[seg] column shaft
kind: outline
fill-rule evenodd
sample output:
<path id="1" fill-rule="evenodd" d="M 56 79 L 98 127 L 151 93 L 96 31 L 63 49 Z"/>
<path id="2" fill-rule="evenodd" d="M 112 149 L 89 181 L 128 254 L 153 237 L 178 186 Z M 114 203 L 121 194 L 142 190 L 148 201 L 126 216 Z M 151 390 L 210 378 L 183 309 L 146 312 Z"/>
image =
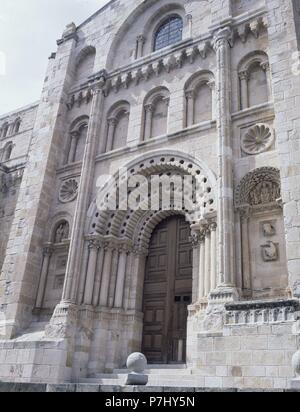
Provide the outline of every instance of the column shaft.
<path id="1" fill-rule="evenodd" d="M 205 241 L 205 295 L 207 298 L 211 290 L 211 276 L 210 269 L 211 245 L 211 240 L 209 231 L 207 231 Z"/>
<path id="2" fill-rule="evenodd" d="M 152 121 L 153 109 L 152 105 L 146 105 L 145 108 L 145 127 L 144 136 L 144 140 L 147 140 L 151 138 L 152 136 Z"/>
<path id="3" fill-rule="evenodd" d="M 100 306 L 106 307 L 108 302 L 109 285 L 110 281 L 111 270 L 112 260 L 113 249 L 112 248 L 108 248 L 105 250 L 105 254 L 103 268 L 101 285 L 100 292 L 100 300 L 99 302 Z"/>
<path id="4" fill-rule="evenodd" d="M 68 158 L 68 164 L 73 163 L 75 161 L 76 149 L 77 145 L 77 141 L 78 137 L 74 135 L 72 135 Z"/>
<path id="5" fill-rule="evenodd" d="M 63 291 L 62 300 L 65 303 L 75 303 L 77 293 L 80 270 L 80 262 L 82 257 L 83 245 L 83 233 L 90 200 L 90 191 L 93 181 L 96 151 L 100 127 L 100 122 L 102 109 L 103 97 L 102 88 L 106 81 L 100 80 L 96 90 L 94 91 L 87 137 L 85 147 L 80 183 L 78 193 L 78 197 L 75 211 L 73 227 L 71 238 L 70 249 L 66 272 L 65 282 Z"/>
<path id="6" fill-rule="evenodd" d="M 104 259 L 104 249 L 102 246 L 98 254 L 98 262 L 96 268 L 96 273 L 94 289 L 93 298 L 93 306 L 97 307 L 99 303 L 99 299 L 101 280 L 102 271 Z"/>
<path id="7" fill-rule="evenodd" d="M 199 299 L 201 299 L 204 297 L 205 289 L 205 244 L 204 239 L 202 239 L 200 240 L 199 267 Z"/>
<path id="8" fill-rule="evenodd" d="M 216 272 L 216 245 L 217 247 L 216 238 L 216 228 L 215 226 L 211 228 L 211 263 L 210 267 L 211 273 L 211 288 L 212 292 L 216 287 L 217 285 Z"/>
<path id="9" fill-rule="evenodd" d="M 89 251 L 90 251 L 89 255 L 86 280 L 84 298 L 84 304 L 87 305 L 91 305 L 92 303 L 94 285 L 96 268 L 97 264 L 98 248 L 96 244 L 91 244 L 89 247 Z"/>
<path id="10" fill-rule="evenodd" d="M 47 280 L 49 267 L 52 251 L 47 249 L 46 248 L 44 255 L 41 273 L 38 291 L 36 302 L 36 308 L 42 308 L 42 307 L 44 296 Z"/>
<path id="11" fill-rule="evenodd" d="M 249 77 L 248 72 L 241 72 L 240 74 L 239 72 L 240 84 L 240 105 L 241 105 L 240 109 L 243 110 L 248 108 L 249 106 L 249 100 L 248 85 L 248 81 Z"/>
<path id="12" fill-rule="evenodd" d="M 194 123 L 194 92 L 192 91 L 188 91 L 186 92 L 187 110 L 187 114 L 186 112 L 187 120 L 187 127 L 189 127 L 193 125 Z"/>
<path id="13" fill-rule="evenodd" d="M 107 152 L 111 151 L 113 147 L 113 142 L 115 131 L 116 123 L 116 119 L 112 118 L 110 120 L 109 118 L 108 125 L 107 139 L 106 150 Z"/>
<path id="14" fill-rule="evenodd" d="M 117 275 L 117 279 L 115 295 L 115 302 L 114 307 L 118 308 L 122 308 L 123 306 L 124 287 L 125 281 L 126 270 L 127 256 L 127 252 L 125 251 L 121 251 L 119 255 L 118 270 Z"/>
<path id="15" fill-rule="evenodd" d="M 233 286 L 234 278 L 234 216 L 233 193 L 233 175 L 231 133 L 231 77 L 230 50 L 229 39 L 232 31 L 228 28 L 223 28 L 216 34 L 214 43 L 217 56 L 217 82 L 216 87 L 218 104 L 217 123 L 218 145 L 218 214 L 219 246 L 218 250 L 219 276 L 218 283 L 224 286 Z"/>

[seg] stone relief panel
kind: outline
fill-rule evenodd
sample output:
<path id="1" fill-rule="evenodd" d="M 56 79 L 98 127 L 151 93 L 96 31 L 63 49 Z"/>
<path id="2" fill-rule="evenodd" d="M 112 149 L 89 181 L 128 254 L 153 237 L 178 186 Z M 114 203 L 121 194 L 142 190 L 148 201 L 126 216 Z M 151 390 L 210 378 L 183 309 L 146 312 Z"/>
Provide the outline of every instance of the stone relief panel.
<path id="1" fill-rule="evenodd" d="M 268 237 L 276 235 L 277 232 L 276 227 L 276 221 L 272 220 L 270 221 L 268 221 L 262 222 L 261 227 L 261 231 L 263 236 Z"/>
<path id="2" fill-rule="evenodd" d="M 248 129 L 246 133 L 242 136 L 241 143 L 241 147 L 243 152 L 248 155 L 254 155 L 262 153 L 270 149 L 274 142 L 274 132 L 272 128 L 266 124 L 260 123 Z"/>
<path id="3" fill-rule="evenodd" d="M 78 194 L 78 190 L 79 186 L 78 181 L 75 179 L 70 179 L 63 182 L 60 188 L 59 195 L 59 201 L 62 203 L 67 203 L 71 202 L 75 200 Z"/>
<path id="4" fill-rule="evenodd" d="M 286 296 L 286 290 L 288 283 L 288 277 L 283 216 L 281 202 L 280 176 L 278 170 L 274 168 L 263 167 L 255 170 L 247 174 L 242 180 L 236 191 L 236 205 L 241 217 L 242 253 L 242 261 L 243 285 L 244 293 L 246 297 L 259 299 L 270 298 L 275 296 L 282 297 Z"/>
<path id="5" fill-rule="evenodd" d="M 271 241 L 267 241 L 267 243 L 266 244 L 261 246 L 262 250 L 262 257 L 264 261 L 264 262 L 268 262 L 277 261 L 279 258 L 278 248 L 278 244 L 275 243 Z"/>
<path id="6" fill-rule="evenodd" d="M 56 244 L 62 243 L 63 241 L 68 239 L 69 235 L 69 226 L 68 222 L 62 222 L 58 227 L 56 230 L 55 234 L 55 238 L 54 240 Z"/>
<path id="7" fill-rule="evenodd" d="M 253 296 L 259 298 L 266 298 L 270 296 L 281 296 L 285 294 L 285 290 L 288 284 L 288 280 L 286 262 L 285 241 L 283 220 L 282 216 L 282 212 L 279 208 L 277 211 L 270 211 L 254 213 L 249 219 L 249 257 L 251 264 L 251 281 Z"/>

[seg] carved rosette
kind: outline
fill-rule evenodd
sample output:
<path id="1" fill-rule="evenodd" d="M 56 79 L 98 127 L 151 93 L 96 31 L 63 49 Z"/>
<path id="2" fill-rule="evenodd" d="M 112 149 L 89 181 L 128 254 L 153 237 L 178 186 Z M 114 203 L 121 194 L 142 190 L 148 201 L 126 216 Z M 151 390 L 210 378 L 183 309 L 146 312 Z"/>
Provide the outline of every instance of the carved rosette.
<path id="1" fill-rule="evenodd" d="M 274 141 L 274 133 L 271 127 L 267 124 L 259 123 L 252 127 L 246 132 L 242 138 L 241 146 L 244 153 L 249 155 L 253 155 L 261 153 L 267 151 L 272 145 Z"/>
<path id="2" fill-rule="evenodd" d="M 75 200 L 78 194 L 78 191 L 79 185 L 76 179 L 70 179 L 65 181 L 64 181 L 61 186 L 59 193 L 59 201 L 62 203 L 67 203 L 71 202 Z"/>

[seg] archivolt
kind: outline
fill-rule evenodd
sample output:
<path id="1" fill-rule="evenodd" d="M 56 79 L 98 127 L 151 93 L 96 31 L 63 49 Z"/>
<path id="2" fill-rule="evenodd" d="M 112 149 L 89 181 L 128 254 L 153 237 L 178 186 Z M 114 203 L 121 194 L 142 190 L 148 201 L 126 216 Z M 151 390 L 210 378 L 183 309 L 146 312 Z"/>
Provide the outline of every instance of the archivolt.
<path id="1" fill-rule="evenodd" d="M 184 215 L 193 223 L 190 216 L 189 211 L 184 208 L 178 210 L 174 204 L 170 204 L 170 208 L 166 211 L 159 207 L 158 210 L 143 210 L 142 206 L 139 210 L 121 210 L 120 205 L 109 210 L 98 210 L 95 200 L 91 206 L 89 212 L 89 220 L 87 228 L 88 234 L 96 234 L 105 237 L 131 240 L 136 248 L 147 248 L 151 237 L 152 232 L 157 224 L 166 217 L 179 214 Z M 183 176 L 190 175 L 201 189 L 201 201 L 197 205 L 197 213 L 192 215 L 197 217 L 197 221 L 201 219 L 205 214 L 215 213 L 215 192 L 216 180 L 214 175 L 203 163 L 188 155 L 175 151 L 156 151 L 131 162 L 124 167 L 128 170 L 128 177 L 132 176 L 141 175 L 149 179 L 154 175 L 162 176 L 166 175 L 170 177 L 175 176 Z M 111 194 L 115 187 L 109 183 L 105 188 L 105 195 L 107 199 L 110 199 Z M 160 195 L 160 192 L 153 197 Z M 149 202 L 145 199 L 145 204 Z"/>

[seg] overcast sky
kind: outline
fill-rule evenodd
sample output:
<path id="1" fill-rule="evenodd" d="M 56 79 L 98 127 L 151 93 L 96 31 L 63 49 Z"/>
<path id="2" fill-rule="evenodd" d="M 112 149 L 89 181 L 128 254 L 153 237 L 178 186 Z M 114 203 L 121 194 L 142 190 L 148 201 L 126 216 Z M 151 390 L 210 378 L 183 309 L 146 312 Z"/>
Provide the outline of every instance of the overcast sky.
<path id="1" fill-rule="evenodd" d="M 0 0 L 0 115 L 33 102 L 39 99 L 49 55 L 56 50 L 56 40 L 60 38 L 65 26 L 72 21 L 79 24 L 109 1 L 107 0 Z M 5 70 L 3 61 L 6 59 Z"/>

